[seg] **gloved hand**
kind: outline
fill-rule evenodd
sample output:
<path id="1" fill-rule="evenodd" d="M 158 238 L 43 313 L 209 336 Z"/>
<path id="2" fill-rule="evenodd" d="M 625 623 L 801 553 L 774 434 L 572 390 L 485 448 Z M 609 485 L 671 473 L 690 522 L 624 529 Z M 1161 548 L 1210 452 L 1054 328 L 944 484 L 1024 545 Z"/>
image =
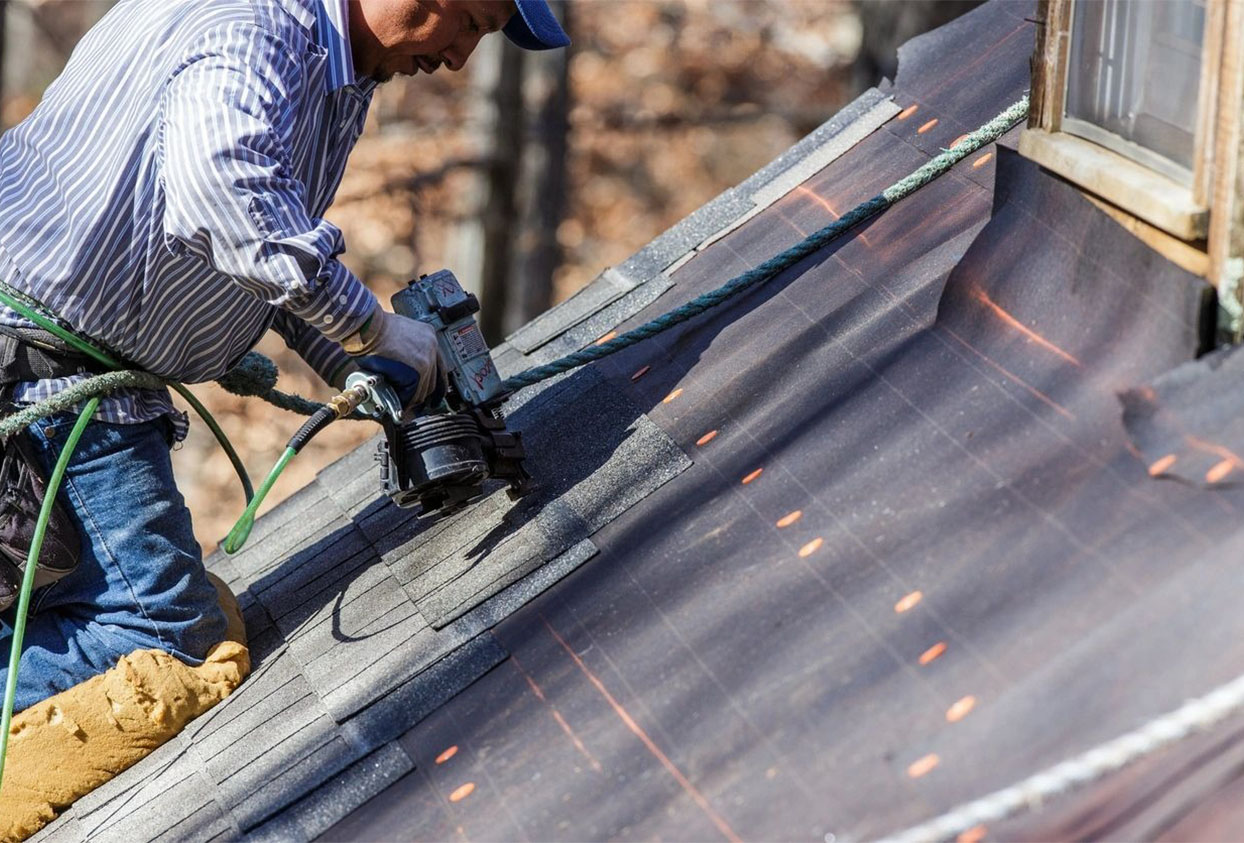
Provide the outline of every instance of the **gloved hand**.
<path id="1" fill-rule="evenodd" d="M 378 305 L 359 333 L 343 342 L 343 348 L 356 359 L 361 369 L 381 375 L 392 385 L 404 407 L 409 410 L 422 404 L 441 387 L 445 378 L 437 347 L 435 330 L 425 322 L 389 313 Z"/>
<path id="2" fill-rule="evenodd" d="M 338 368 L 334 370 L 327 383 L 336 390 L 340 391 L 345 388 L 346 381 L 350 374 L 360 370 L 360 367 L 355 359 L 351 358 L 341 364 Z"/>

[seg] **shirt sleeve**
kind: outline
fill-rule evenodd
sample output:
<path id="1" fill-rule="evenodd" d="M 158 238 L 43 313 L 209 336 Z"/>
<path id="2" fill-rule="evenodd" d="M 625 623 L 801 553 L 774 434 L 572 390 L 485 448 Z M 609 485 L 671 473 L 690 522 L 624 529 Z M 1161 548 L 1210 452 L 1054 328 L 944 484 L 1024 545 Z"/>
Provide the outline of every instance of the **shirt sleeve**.
<path id="1" fill-rule="evenodd" d="M 300 319 L 284 311 L 280 311 L 271 326 L 284 340 L 287 346 L 296 352 L 320 377 L 326 384 L 333 385 L 333 378 L 351 359 L 338 343 L 329 339 Z"/>
<path id="2" fill-rule="evenodd" d="M 325 220 L 308 216 L 305 186 L 292 170 L 289 146 L 293 143 L 295 108 L 312 94 L 296 53 L 275 36 L 252 24 L 234 24 L 208 34 L 201 50 L 188 58 L 173 76 L 163 97 L 159 162 L 165 194 L 164 237 L 166 246 L 175 253 L 194 255 L 233 280 L 247 292 L 292 314 L 331 340 L 340 340 L 358 331 L 376 304 L 374 295 L 336 259 L 345 248 L 340 230 Z"/>

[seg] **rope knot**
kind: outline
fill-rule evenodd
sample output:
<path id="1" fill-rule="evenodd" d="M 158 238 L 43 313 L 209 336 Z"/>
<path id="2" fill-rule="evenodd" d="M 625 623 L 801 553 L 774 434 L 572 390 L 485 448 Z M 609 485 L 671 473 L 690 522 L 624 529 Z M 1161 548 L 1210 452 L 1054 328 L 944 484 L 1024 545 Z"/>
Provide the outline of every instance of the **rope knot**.
<path id="1" fill-rule="evenodd" d="M 247 353 L 237 365 L 219 379 L 217 383 L 231 393 L 244 397 L 255 396 L 262 397 L 273 391 L 276 385 L 279 373 L 274 363 L 263 355 L 253 351 Z"/>

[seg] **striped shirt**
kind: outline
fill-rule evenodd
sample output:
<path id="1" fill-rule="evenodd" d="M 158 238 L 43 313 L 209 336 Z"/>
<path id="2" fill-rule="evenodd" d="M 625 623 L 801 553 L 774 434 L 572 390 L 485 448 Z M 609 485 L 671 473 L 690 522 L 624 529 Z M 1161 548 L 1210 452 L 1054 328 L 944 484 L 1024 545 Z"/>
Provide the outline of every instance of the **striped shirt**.
<path id="1" fill-rule="evenodd" d="M 347 31 L 347 0 L 122 0 L 79 42 L 63 72 L 27 119 L 0 137 L 0 279 L 28 294 L 115 354 L 155 374 L 193 384 L 222 376 L 272 328 L 326 380 L 347 359 L 337 342 L 359 330 L 376 299 L 336 258 L 345 248 L 340 230 L 323 219 L 365 120 L 375 82 L 355 77 Z M 167 391 L 127 390 L 104 400 L 98 418 L 119 423 L 146 421 L 174 411 Z M 72 379 L 18 385 L 16 400 L 40 401 L 71 383 Z M 27 325 L 17 314 L 0 306 L 0 324 Z"/>

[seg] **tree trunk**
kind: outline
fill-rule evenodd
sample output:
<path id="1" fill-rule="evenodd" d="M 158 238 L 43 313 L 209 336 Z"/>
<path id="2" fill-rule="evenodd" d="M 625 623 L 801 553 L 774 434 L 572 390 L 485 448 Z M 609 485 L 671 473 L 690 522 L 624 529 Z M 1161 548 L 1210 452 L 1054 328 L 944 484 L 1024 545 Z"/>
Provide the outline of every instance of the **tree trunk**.
<path id="1" fill-rule="evenodd" d="M 483 40 L 471 61 L 471 116 L 476 154 L 488 164 L 474 180 L 467 203 L 467 219 L 456 230 L 450 252 L 453 270 L 467 288 L 477 291 L 481 300 L 480 327 L 490 344 L 496 344 L 506 335 L 548 308 L 553 299 L 553 276 L 563 257 L 556 235 L 566 212 L 568 183 L 567 168 L 570 97 L 567 50 L 527 53 L 499 37 Z M 568 28 L 569 3 L 556 1 L 554 7 Z"/>
<path id="2" fill-rule="evenodd" d="M 515 254 L 515 235 L 518 228 L 516 195 L 525 142 L 525 112 L 522 99 L 524 53 L 507 41 L 502 41 L 500 74 L 493 92 L 496 120 L 494 128 L 493 153 L 486 174 L 488 200 L 483 213 L 484 248 L 480 290 L 484 306 L 480 321 L 481 330 L 490 344 L 500 342 L 504 335 L 505 316 L 509 306 L 509 282 Z"/>
<path id="3" fill-rule="evenodd" d="M 535 115 L 533 136 L 527 147 L 523 168 L 524 228 L 520 243 L 523 247 L 523 255 L 512 278 L 512 304 L 506 315 L 506 331 L 513 331 L 544 311 L 552 304 L 554 294 L 553 275 L 564 259 L 557 233 L 566 213 L 568 186 L 567 162 L 569 142 L 569 115 L 571 100 L 568 72 L 571 48 L 529 54 L 525 98 L 529 112 Z M 571 2 L 556 2 L 553 6 L 567 32 L 571 31 Z"/>
<path id="4" fill-rule="evenodd" d="M 980 4 L 982 0 L 857 0 L 855 4 L 862 28 L 862 41 L 854 67 L 855 84 L 859 91 L 877 85 L 883 77 L 893 80 L 898 68 L 897 48 L 917 35 L 940 26 L 965 13 Z"/>
<path id="5" fill-rule="evenodd" d="M 466 288 L 478 292 L 481 302 L 480 327 L 489 343 L 494 344 L 502 338 L 507 299 L 507 281 L 513 261 L 516 207 L 516 184 L 520 168 L 524 137 L 524 115 L 521 96 L 523 73 L 523 53 L 500 36 L 482 41 L 471 60 L 472 75 L 470 89 L 473 104 L 470 119 L 475 137 L 473 145 L 478 156 L 486 162 L 483 173 L 475 179 L 468 200 L 467 218 L 455 232 L 450 252 L 453 270 Z"/>

